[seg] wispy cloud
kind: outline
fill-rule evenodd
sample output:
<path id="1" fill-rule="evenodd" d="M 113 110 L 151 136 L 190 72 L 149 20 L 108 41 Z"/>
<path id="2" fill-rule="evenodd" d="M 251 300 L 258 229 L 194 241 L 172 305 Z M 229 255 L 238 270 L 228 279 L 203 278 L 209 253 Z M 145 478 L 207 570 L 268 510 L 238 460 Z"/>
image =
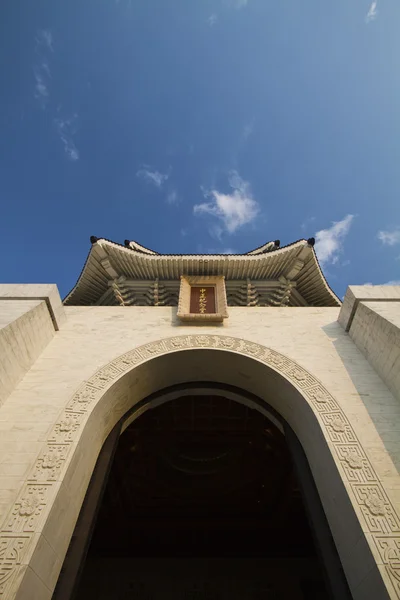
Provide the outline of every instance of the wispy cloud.
<path id="1" fill-rule="evenodd" d="M 216 248 L 208 248 L 206 252 L 208 254 L 222 254 L 226 255 L 237 254 L 237 251 L 232 248 L 228 247 L 229 248 L 224 248 L 220 249 Z"/>
<path id="2" fill-rule="evenodd" d="M 35 39 L 36 45 L 36 52 L 39 57 L 39 61 L 34 67 L 33 71 L 35 80 L 35 87 L 34 96 L 42 108 L 45 108 L 49 98 L 49 84 L 51 77 L 50 69 L 47 58 L 49 51 L 53 52 L 53 38 L 50 30 L 39 30 L 36 35 Z"/>
<path id="3" fill-rule="evenodd" d="M 77 115 L 75 114 L 68 118 L 58 118 L 54 120 L 55 126 L 61 141 L 63 144 L 65 153 L 68 159 L 72 161 L 77 161 L 80 155 L 73 138 L 77 130 Z"/>
<path id="4" fill-rule="evenodd" d="M 38 31 L 35 38 L 36 46 L 36 53 L 39 58 L 38 63 L 34 66 L 35 88 L 34 96 L 44 109 L 49 101 L 50 95 L 49 86 L 51 79 L 51 73 L 48 60 L 50 57 L 49 52 L 54 53 L 53 42 L 53 36 L 50 30 L 43 29 Z M 77 113 L 69 117 L 57 117 L 52 119 L 57 134 L 63 145 L 65 153 L 68 159 L 74 162 L 79 159 L 79 152 L 74 141 L 74 136 L 77 130 Z M 57 111 L 59 113 L 60 107 Z"/>
<path id="5" fill-rule="evenodd" d="M 258 203 L 254 200 L 249 183 L 243 180 L 236 171 L 231 171 L 229 178 L 229 184 L 233 191 L 229 194 L 222 193 L 214 189 L 210 191 L 203 191 L 205 198 L 211 200 L 207 202 L 195 205 L 193 210 L 195 215 L 202 215 L 207 214 L 217 218 L 222 221 L 223 227 L 228 233 L 232 234 L 239 228 L 253 221 L 259 212 L 259 208 Z"/>
<path id="6" fill-rule="evenodd" d="M 48 65 L 46 61 L 43 61 L 42 63 L 34 68 L 35 85 L 35 89 L 34 96 L 38 101 L 43 109 L 46 105 L 49 99 L 49 90 L 48 85 L 50 77 L 50 70 Z"/>
<path id="7" fill-rule="evenodd" d="M 391 231 L 386 231 L 382 230 L 378 232 L 377 236 L 380 241 L 385 245 L 387 245 L 392 246 L 397 244 L 400 243 L 400 228 L 396 228 Z"/>
<path id="8" fill-rule="evenodd" d="M 246 6 L 247 6 L 249 0 L 228 0 L 228 4 L 234 8 L 239 9 L 243 8 Z"/>
<path id="9" fill-rule="evenodd" d="M 154 184 L 157 188 L 161 188 L 163 184 L 167 181 L 170 175 L 170 168 L 167 173 L 163 173 L 154 169 L 148 165 L 143 165 L 143 167 L 137 171 L 136 176 L 143 179 L 149 183 Z"/>
<path id="10" fill-rule="evenodd" d="M 49 30 L 39 30 L 36 35 L 35 41 L 36 39 L 37 46 L 43 46 L 45 47 L 52 52 L 54 51 L 53 48 L 53 39 L 52 32 Z"/>
<path id="11" fill-rule="evenodd" d="M 303 231 L 304 231 L 315 221 L 315 217 L 313 216 L 309 217 L 307 217 L 301 224 L 300 226 Z"/>
<path id="12" fill-rule="evenodd" d="M 334 222 L 330 228 L 318 231 L 315 235 L 316 242 L 315 246 L 315 250 L 321 265 L 333 264 L 337 263 L 340 254 L 343 250 L 343 240 L 349 232 L 354 216 L 354 215 L 349 214 L 340 221 Z"/>
<path id="13" fill-rule="evenodd" d="M 211 27 L 215 25 L 218 19 L 218 15 L 214 13 L 210 15 L 207 20 L 208 25 Z"/>
<path id="14" fill-rule="evenodd" d="M 243 140 L 246 141 L 252 134 L 254 130 L 254 120 L 245 125 L 243 129 Z"/>
<path id="15" fill-rule="evenodd" d="M 378 14 L 377 5 L 377 1 L 373 1 L 371 4 L 367 14 L 365 18 L 366 22 L 369 23 L 377 18 Z"/>
<path id="16" fill-rule="evenodd" d="M 180 200 L 178 194 L 176 190 L 171 190 L 168 194 L 166 198 L 167 203 L 171 205 L 175 205 L 179 204 Z"/>
<path id="17" fill-rule="evenodd" d="M 370 282 L 368 282 L 360 285 L 367 286 L 379 285 L 390 286 L 400 286 L 400 280 L 391 280 L 387 282 L 382 284 L 374 284 Z"/>

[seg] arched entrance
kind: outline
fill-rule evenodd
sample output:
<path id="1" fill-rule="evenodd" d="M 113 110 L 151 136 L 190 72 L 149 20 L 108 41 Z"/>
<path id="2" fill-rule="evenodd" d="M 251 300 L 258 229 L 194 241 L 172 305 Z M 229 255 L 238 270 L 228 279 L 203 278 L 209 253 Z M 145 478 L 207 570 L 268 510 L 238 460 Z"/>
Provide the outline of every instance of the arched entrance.
<path id="1" fill-rule="evenodd" d="M 48 543 L 47 552 L 56 551 L 61 558 L 65 557 L 71 537 L 87 539 L 92 522 L 79 520 L 74 532 L 79 514 L 95 512 L 90 504 L 98 505 L 105 476 L 125 419 L 129 417 L 133 421 L 148 410 L 172 398 L 165 398 L 166 390 L 171 386 L 187 387 L 192 381 L 201 384 L 212 382 L 212 386 L 234 386 L 241 396 L 239 402 L 250 396 L 262 413 L 274 409 L 287 425 L 285 437 L 292 447 L 300 444 L 299 451 L 291 452 L 291 456 L 306 465 L 305 480 L 312 473 L 310 489 L 315 485 L 320 500 L 354 599 L 396 597 L 399 568 L 395 549 L 400 541 L 398 531 L 398 518 L 382 485 L 343 410 L 326 388 L 309 372 L 286 356 L 256 343 L 217 335 L 187 335 L 153 342 L 137 348 L 113 360 L 82 383 L 53 426 L 28 478 L 35 494 L 38 487 L 34 482 L 45 482 L 43 493 L 50 499 L 43 502 L 38 523 L 30 517 L 28 534 L 23 538 L 7 573 L 8 582 L 16 581 L 24 550 L 25 539 L 30 539 L 31 531 L 39 533 L 29 547 L 29 565 L 43 561 L 42 537 Z M 313 499 L 307 497 L 305 505 L 318 521 L 320 517 Z M 57 568 L 48 574 L 48 589 L 55 589 Z M 24 490 L 15 507 L 25 506 Z M 321 524 L 313 529 L 327 537 Z"/>
<path id="2" fill-rule="evenodd" d="M 334 544 L 308 469 L 304 470 L 304 464 L 301 448 L 287 424 L 275 411 L 257 398 L 229 386 L 193 383 L 169 388 L 144 401 L 144 405 L 158 404 L 137 418 L 135 411 L 118 426 L 123 432 L 117 441 L 112 432 L 109 437 L 117 443 L 102 501 L 100 496 L 80 517 L 53 600 L 73 597 L 82 600 L 114 598 L 184 599 L 188 598 L 245 599 L 266 598 L 307 600 L 351 597 Z M 88 549 L 86 563 L 82 570 L 82 557 Z M 96 476 L 87 494 L 96 483 Z M 103 468 L 105 480 L 108 472 Z"/>

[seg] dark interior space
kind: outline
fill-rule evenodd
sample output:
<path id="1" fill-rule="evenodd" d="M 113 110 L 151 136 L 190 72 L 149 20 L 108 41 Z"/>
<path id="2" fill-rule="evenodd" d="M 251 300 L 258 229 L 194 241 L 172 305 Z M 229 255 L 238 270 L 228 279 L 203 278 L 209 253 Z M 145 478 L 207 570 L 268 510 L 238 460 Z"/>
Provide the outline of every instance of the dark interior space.
<path id="1" fill-rule="evenodd" d="M 78 593 L 79 600 L 94 598 L 140 599 L 177 598 L 199 600 L 206 598 L 294 598 L 310 600 L 327 598 L 321 570 L 285 437 L 277 426 L 259 412 L 222 396 L 186 395 L 148 411 L 133 422 L 120 437 L 94 531 Z"/>

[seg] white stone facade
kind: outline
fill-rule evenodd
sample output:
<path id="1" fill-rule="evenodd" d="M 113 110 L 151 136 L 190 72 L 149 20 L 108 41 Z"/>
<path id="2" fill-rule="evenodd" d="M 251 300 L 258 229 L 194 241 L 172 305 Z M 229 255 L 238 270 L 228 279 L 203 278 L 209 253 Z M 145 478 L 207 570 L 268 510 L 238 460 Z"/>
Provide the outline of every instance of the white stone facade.
<path id="1" fill-rule="evenodd" d="M 285 308 L 229 307 L 229 318 L 220 324 L 183 324 L 177 317 L 177 307 L 62 306 L 55 286 L 0 286 L 0 599 L 50 599 L 51 597 L 100 448 L 115 423 L 140 400 L 172 384 L 193 381 L 212 381 L 234 385 L 265 400 L 285 418 L 296 433 L 307 456 L 354 599 L 400 598 L 400 356 L 400 288 L 350 287 L 342 308 L 296 307 Z"/>

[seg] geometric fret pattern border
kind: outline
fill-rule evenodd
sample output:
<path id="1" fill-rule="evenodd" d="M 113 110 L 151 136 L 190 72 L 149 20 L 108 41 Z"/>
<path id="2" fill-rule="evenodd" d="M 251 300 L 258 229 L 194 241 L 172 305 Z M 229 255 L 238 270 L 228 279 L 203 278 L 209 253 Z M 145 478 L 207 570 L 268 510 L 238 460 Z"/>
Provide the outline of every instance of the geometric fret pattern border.
<path id="1" fill-rule="evenodd" d="M 47 499 L 52 497 L 51 489 L 55 484 L 90 412 L 107 389 L 132 368 L 156 356 L 182 350 L 204 348 L 224 350 L 251 357 L 280 373 L 298 389 L 312 407 L 327 438 L 333 447 L 342 469 L 343 478 L 352 490 L 381 560 L 384 565 L 398 597 L 400 599 L 400 520 L 345 414 L 329 391 L 310 373 L 291 359 L 260 344 L 233 337 L 195 334 L 171 337 L 142 345 L 120 356 L 101 368 L 79 387 L 58 419 L 40 453 L 29 475 L 28 480 L 10 511 L 0 535 L 0 598 L 10 600 L 13 596 L 11 590 L 23 557 L 28 550 L 35 530 L 45 517 Z"/>

